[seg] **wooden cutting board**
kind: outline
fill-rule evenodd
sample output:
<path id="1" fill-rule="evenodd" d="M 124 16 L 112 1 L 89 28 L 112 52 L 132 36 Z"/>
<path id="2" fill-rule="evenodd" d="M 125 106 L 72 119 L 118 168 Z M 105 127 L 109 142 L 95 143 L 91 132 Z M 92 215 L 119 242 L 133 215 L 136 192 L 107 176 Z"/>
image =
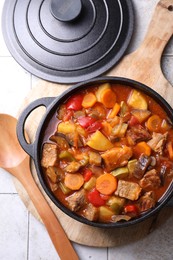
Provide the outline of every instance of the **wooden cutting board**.
<path id="1" fill-rule="evenodd" d="M 163 75 L 160 67 L 161 55 L 166 45 L 173 33 L 173 0 L 160 0 L 157 5 L 149 27 L 148 31 L 144 40 L 140 47 L 133 53 L 124 57 L 119 64 L 106 75 L 126 77 L 139 81 L 151 87 L 163 96 L 173 108 L 173 87 L 168 82 Z M 126 228 L 106 229 L 94 228 L 80 223 L 67 216 L 54 205 L 47 196 L 40 185 L 38 180 L 33 161 L 31 161 L 31 167 L 34 178 L 40 189 L 42 191 L 56 215 L 59 219 L 70 240 L 84 245 L 102 247 L 108 247 L 117 246 L 130 243 L 139 240 L 161 225 L 169 218 L 173 217 L 173 208 L 165 207 L 158 215 L 148 219 L 145 221 L 134 226 Z M 56 96 L 71 86 L 67 85 L 62 85 L 39 80 L 39 83 L 33 88 L 24 101 L 20 109 L 19 113 L 32 101 L 41 97 Z M 42 108 L 38 108 L 31 114 L 27 120 L 26 127 L 31 143 L 34 139 L 35 133 L 40 120 L 45 110 Z M 15 178 L 14 180 L 15 186 L 22 200 L 28 209 L 37 219 L 41 220 L 33 205 L 25 191 L 19 182 Z"/>

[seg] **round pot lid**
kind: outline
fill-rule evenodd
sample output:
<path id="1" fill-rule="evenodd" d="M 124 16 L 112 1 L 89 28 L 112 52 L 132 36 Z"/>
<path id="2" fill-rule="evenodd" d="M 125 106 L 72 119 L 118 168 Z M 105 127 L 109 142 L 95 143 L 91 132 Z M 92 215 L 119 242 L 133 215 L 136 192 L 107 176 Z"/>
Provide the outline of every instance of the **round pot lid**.
<path id="1" fill-rule="evenodd" d="M 130 41 L 133 32 L 134 18 L 133 9 L 131 0 L 24 0 L 14 0 L 16 1 L 6 0 L 4 5 L 2 19 L 2 28 L 5 41 L 8 48 L 12 55 L 20 65 L 33 74 L 43 79 L 54 82 L 65 83 L 74 83 L 86 80 L 95 77 L 104 73 L 116 64 L 123 55 Z"/>

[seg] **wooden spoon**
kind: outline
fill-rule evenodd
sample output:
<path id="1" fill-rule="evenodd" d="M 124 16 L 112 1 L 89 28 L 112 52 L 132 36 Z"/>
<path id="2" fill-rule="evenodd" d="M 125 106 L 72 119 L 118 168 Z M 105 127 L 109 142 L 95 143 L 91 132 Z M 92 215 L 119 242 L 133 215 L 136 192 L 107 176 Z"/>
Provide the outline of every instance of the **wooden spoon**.
<path id="1" fill-rule="evenodd" d="M 11 173 L 14 176 L 20 181 L 28 193 L 38 212 L 42 220 L 46 227 L 52 241 L 59 255 L 62 260 L 75 260 L 79 259 L 70 242 L 66 234 L 58 220 L 50 207 L 37 186 L 32 176 L 30 169 L 30 158 L 21 147 L 18 141 L 16 133 L 16 128 L 17 120 L 13 117 L 9 115 L 5 114 L 0 114 L 0 167 Z"/>

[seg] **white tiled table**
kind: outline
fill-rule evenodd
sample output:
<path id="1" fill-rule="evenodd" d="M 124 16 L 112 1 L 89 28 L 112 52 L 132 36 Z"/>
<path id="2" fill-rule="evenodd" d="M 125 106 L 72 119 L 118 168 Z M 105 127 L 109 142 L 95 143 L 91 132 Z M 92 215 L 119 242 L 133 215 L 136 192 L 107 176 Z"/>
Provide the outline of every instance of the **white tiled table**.
<path id="1" fill-rule="evenodd" d="M 5 171 L 0 168 L 0 260 L 55 260 L 59 259 L 55 250 L 43 225 L 28 212 L 16 191 L 11 176 Z M 154 232 L 138 242 L 123 246 L 112 248 L 94 248 L 81 245 L 74 243 L 73 244 L 81 260 L 93 259 L 94 260 L 111 260 L 115 259 L 120 260 L 161 260 L 173 260 L 173 217 Z M 0 29 L 0 113 L 7 113 L 16 116 L 21 103 L 24 98 L 31 89 L 37 79 L 18 65 L 11 56 L 4 44 L 2 34 Z M 136 16 L 136 26 L 133 38 L 127 52 L 131 52 L 137 48 L 141 42 L 144 36 L 155 6 L 159 0 L 133 0 Z M 162 61 L 162 68 L 165 75 L 173 86 L 173 39 L 168 45 L 164 53 Z M 4 0 L 0 0 L 0 14 L 1 15 Z"/>

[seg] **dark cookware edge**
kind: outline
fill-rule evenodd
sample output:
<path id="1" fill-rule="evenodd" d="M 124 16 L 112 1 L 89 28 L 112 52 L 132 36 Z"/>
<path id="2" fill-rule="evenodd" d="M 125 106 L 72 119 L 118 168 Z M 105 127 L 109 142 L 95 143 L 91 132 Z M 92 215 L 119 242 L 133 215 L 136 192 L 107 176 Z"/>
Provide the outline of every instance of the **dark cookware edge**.
<path id="1" fill-rule="evenodd" d="M 149 211 L 137 219 L 131 220 L 130 222 L 126 222 L 108 223 L 110 224 L 92 222 L 85 219 L 70 211 L 61 204 L 56 199 L 45 183 L 44 179 L 41 173 L 42 172 L 40 163 L 41 153 L 41 140 L 40 136 L 45 127 L 46 122 L 48 122 L 51 117 L 55 113 L 55 109 L 57 109 L 59 102 L 63 102 L 69 98 L 69 96 L 78 91 L 94 84 L 109 82 L 114 84 L 117 83 L 127 85 L 142 91 L 146 94 L 157 100 L 158 103 L 162 105 L 169 116 L 169 117 L 173 123 L 173 111 L 171 107 L 159 94 L 149 87 L 139 82 L 127 78 L 117 77 L 112 77 L 106 76 L 108 77 L 101 77 L 93 79 L 77 84 L 65 91 L 57 97 L 51 98 L 47 104 L 46 108 L 47 108 L 46 112 L 42 119 L 36 132 L 35 141 L 32 145 L 32 157 L 34 161 L 37 173 L 39 180 L 45 191 L 54 203 L 57 206 L 65 213 L 71 217 L 85 224 L 92 226 L 101 228 L 126 227 L 130 225 L 139 223 L 148 218 L 159 212 L 162 207 L 171 199 L 173 193 L 172 188 L 173 190 L 173 181 L 170 185 L 164 195 L 157 204 L 155 208 Z M 29 111 L 30 104 L 26 109 L 29 115 L 33 110 Z M 17 127 L 18 130 L 21 124 L 21 123 Z M 35 100 L 35 103 L 38 107 L 37 103 Z M 22 114 L 20 118 L 23 118 Z"/>

